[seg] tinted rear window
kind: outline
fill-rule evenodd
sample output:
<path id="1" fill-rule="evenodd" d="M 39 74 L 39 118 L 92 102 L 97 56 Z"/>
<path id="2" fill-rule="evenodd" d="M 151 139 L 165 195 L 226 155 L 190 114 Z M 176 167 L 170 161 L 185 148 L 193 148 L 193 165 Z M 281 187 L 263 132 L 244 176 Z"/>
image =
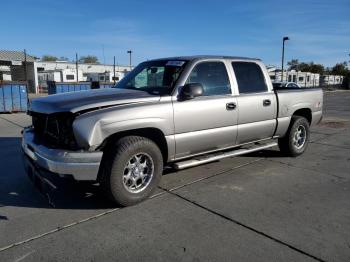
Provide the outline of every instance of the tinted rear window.
<path id="1" fill-rule="evenodd" d="M 247 62 L 232 62 L 232 66 L 237 80 L 239 91 L 241 93 L 250 93 L 265 92 L 267 91 L 267 87 L 266 85 L 264 76 L 260 66 L 255 63 Z"/>

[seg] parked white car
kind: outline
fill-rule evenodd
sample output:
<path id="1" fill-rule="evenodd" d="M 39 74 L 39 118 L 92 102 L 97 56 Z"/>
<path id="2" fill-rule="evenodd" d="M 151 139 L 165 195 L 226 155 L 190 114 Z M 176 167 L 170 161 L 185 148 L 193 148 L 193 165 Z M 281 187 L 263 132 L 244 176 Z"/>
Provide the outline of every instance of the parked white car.
<path id="1" fill-rule="evenodd" d="M 276 89 L 281 88 L 291 88 L 293 89 L 298 88 L 302 88 L 299 85 L 293 82 L 273 82 L 273 86 L 275 89 L 278 88 Z"/>

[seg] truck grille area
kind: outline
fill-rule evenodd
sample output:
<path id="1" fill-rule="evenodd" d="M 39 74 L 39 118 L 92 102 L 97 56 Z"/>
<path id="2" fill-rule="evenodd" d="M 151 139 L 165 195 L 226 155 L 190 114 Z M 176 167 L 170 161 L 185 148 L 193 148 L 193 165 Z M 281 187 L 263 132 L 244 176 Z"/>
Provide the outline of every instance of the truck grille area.
<path id="1" fill-rule="evenodd" d="M 78 149 L 78 147 L 73 133 L 72 124 L 75 116 L 71 113 L 62 113 L 46 114 L 34 112 L 28 112 L 32 117 L 32 122 L 34 129 L 35 138 L 36 142 L 44 145 L 50 148 L 56 148 L 74 150 Z"/>

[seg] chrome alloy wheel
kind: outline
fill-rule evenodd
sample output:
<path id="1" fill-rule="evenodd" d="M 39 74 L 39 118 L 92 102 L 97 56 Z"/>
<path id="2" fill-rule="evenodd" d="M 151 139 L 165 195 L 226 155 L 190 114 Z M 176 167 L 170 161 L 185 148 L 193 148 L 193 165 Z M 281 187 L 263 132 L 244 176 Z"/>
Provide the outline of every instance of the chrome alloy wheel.
<path id="1" fill-rule="evenodd" d="M 144 190 L 150 183 L 153 177 L 154 171 L 154 166 L 153 159 L 148 154 L 144 153 L 138 153 L 130 158 L 126 165 L 124 169 L 123 178 L 123 184 L 126 190 L 131 193 L 138 193 Z"/>
<path id="2" fill-rule="evenodd" d="M 304 146 L 306 140 L 306 136 L 307 136 L 305 127 L 303 125 L 299 125 L 294 134 L 293 141 L 293 146 L 294 144 L 295 148 L 300 149 Z"/>

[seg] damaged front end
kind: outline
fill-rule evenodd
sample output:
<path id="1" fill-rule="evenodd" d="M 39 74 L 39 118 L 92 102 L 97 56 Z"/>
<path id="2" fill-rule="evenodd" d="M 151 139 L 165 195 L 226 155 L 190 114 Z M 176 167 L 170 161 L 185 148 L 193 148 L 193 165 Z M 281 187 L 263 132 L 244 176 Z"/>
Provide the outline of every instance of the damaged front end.
<path id="1" fill-rule="evenodd" d="M 33 126 L 23 129 L 22 148 L 25 158 L 38 170 L 44 170 L 63 176 L 68 176 L 72 177 L 76 180 L 90 180 L 94 181 L 97 179 L 99 168 L 103 153 L 100 151 L 88 151 L 79 146 L 75 138 L 72 125 L 75 118 L 75 114 L 67 112 L 53 113 L 49 114 L 34 112 L 32 111 L 28 114 L 32 116 L 32 120 Z"/>
<path id="2" fill-rule="evenodd" d="M 75 118 L 75 114 L 68 112 L 63 112 L 47 114 L 29 111 L 28 113 L 32 118 L 32 122 L 34 130 L 35 136 L 36 141 L 45 145 L 51 148 L 56 148 L 72 150 L 78 150 L 79 148 L 73 133 L 72 125 Z"/>

